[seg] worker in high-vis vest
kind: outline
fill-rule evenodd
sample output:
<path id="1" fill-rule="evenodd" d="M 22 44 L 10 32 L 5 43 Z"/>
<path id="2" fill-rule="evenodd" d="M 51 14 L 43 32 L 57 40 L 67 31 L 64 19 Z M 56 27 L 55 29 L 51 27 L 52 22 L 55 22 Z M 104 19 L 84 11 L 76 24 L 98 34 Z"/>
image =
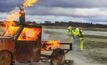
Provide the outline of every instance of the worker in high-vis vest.
<path id="1" fill-rule="evenodd" d="M 70 38 L 69 42 L 71 42 L 72 44 L 73 40 L 72 29 L 73 29 L 70 25 L 65 32 L 65 34 L 67 34 Z"/>
<path id="2" fill-rule="evenodd" d="M 73 29 L 71 26 L 69 27 L 68 27 L 66 32 L 71 33 L 71 34 L 73 38 L 72 44 L 72 48 L 74 51 L 78 51 L 81 50 L 82 52 L 83 48 L 84 38 L 83 39 L 82 31 L 78 28 Z"/>
<path id="3" fill-rule="evenodd" d="M 79 44 L 80 48 L 80 50 L 83 50 L 83 46 L 84 40 L 82 32 L 80 29 L 81 28 L 77 28 L 72 32 L 74 36 L 74 38 L 77 38 L 80 40 L 77 42 Z M 74 40 L 75 40 L 76 39 L 74 39 Z M 75 43 L 75 42 L 74 41 L 74 43 Z"/>

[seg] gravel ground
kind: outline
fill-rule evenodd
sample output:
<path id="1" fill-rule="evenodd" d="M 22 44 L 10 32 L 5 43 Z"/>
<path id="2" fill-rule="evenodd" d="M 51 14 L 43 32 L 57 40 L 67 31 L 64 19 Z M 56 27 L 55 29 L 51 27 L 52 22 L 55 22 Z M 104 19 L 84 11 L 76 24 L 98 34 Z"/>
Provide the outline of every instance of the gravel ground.
<path id="1" fill-rule="evenodd" d="M 84 43 L 85 48 L 83 52 L 78 52 L 80 53 L 75 52 L 77 53 L 73 52 L 69 52 L 67 56 L 66 54 L 67 58 L 68 59 L 72 59 L 73 57 L 73 61 L 74 59 L 76 63 L 74 64 L 76 65 L 80 65 L 78 64 L 85 63 L 81 65 L 104 65 L 105 64 L 106 65 L 107 63 L 107 52 L 105 52 L 107 49 L 107 42 L 106 38 L 102 38 L 102 36 L 106 36 L 107 38 L 107 32 L 105 31 L 100 31 L 96 30 L 98 31 L 85 30 L 83 31 L 84 35 L 91 35 L 91 37 L 85 37 L 85 45 Z M 47 40 L 58 40 L 58 39 L 62 42 L 66 42 L 70 43 L 69 36 L 68 37 L 65 33 L 65 29 L 59 29 L 51 28 L 53 29 L 47 28 L 43 28 L 43 38 L 44 36 L 46 41 Z M 97 37 L 98 35 L 99 37 L 98 39 Z M 48 37 L 45 37 L 46 35 Z M 92 37 L 95 36 L 96 36 L 96 37 Z M 100 37 L 101 35 L 101 39 Z M 72 55 L 69 55 L 70 54 Z"/>

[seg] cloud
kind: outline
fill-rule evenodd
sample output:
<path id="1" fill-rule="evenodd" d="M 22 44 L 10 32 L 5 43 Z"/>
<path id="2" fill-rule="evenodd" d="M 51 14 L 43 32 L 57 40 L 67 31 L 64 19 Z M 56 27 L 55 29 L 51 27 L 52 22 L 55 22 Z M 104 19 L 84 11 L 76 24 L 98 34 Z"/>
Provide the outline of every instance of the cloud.
<path id="1" fill-rule="evenodd" d="M 55 21 L 59 21 L 62 22 L 60 21 L 66 22 L 70 21 L 77 22 L 88 23 L 92 23 L 97 24 L 95 23 L 100 24 L 107 24 L 106 20 L 107 22 L 107 16 L 105 17 L 82 17 L 68 16 L 62 16 L 48 15 L 43 16 L 45 15 L 26 15 L 26 21 L 36 21 L 38 23 L 44 23 L 44 21 L 50 21 L 54 23 Z M 0 11 L 1 16 L 0 17 L 0 21 L 4 21 L 7 15 L 9 15 L 9 13 L 1 13 Z M 18 18 L 17 21 L 19 20 Z"/>
<path id="2" fill-rule="evenodd" d="M 65 16 L 107 16 L 107 7 L 106 9 L 107 3 L 106 5 L 107 1 L 107 0 L 39 0 L 37 4 L 34 6 L 30 8 L 27 8 L 26 11 L 28 14 L 37 15 L 50 15 Z M 1 0 L 0 3 L 0 12 L 8 12 L 14 9 L 15 7 L 20 5 L 23 1 L 24 0 Z"/>
<path id="3" fill-rule="evenodd" d="M 91 8 L 96 7 L 94 8 L 99 7 L 107 7 L 107 0 L 39 0 L 39 1 L 38 5 L 41 6 L 54 7 L 66 7 L 79 8 Z"/>
<path id="4" fill-rule="evenodd" d="M 8 12 L 12 10 L 16 7 L 20 5 L 18 4 L 21 4 L 21 0 L 0 0 L 0 12 Z"/>
<path id="5" fill-rule="evenodd" d="M 107 7 L 107 0 L 39 0 L 39 2 L 33 7 L 38 7 L 36 8 L 41 7 L 47 7 L 48 9 L 48 7 L 52 8 L 55 7 L 68 8 L 100 8 Z M 22 0 L 0 0 L 0 12 L 7 12 L 11 10 L 15 7 L 19 5 L 24 1 Z"/>
<path id="6" fill-rule="evenodd" d="M 26 9 L 26 13 L 34 15 L 48 15 L 46 14 L 51 15 L 55 15 L 68 16 L 107 16 L 107 9 L 103 8 L 69 8 L 55 7 L 38 7 L 32 10 L 32 8 L 27 10 Z"/>
<path id="7" fill-rule="evenodd" d="M 52 21 L 57 20 L 65 20 L 63 21 L 70 20 L 76 21 L 87 22 L 91 22 L 89 21 L 98 22 L 105 22 L 107 21 L 106 17 L 107 19 L 107 0 L 39 0 L 37 4 L 32 7 L 26 9 L 26 13 L 28 18 L 28 20 L 38 21 L 43 20 L 41 21 L 50 20 Z M 5 15 L 6 15 L 17 6 L 18 6 L 24 1 L 22 0 L 0 0 L 0 13 L 1 11 L 0 15 L 1 13 L 0 17 L 0 21 L 1 19 L 3 20 Z M 39 15 L 40 16 L 35 16 L 35 15 Z"/>

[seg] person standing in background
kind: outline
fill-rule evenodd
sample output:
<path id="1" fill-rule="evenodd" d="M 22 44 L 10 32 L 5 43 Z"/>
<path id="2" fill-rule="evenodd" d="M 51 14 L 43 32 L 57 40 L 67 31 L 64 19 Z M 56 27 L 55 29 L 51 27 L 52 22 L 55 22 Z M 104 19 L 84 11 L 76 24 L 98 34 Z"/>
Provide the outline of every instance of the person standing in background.
<path id="1" fill-rule="evenodd" d="M 82 32 L 80 29 L 81 28 L 72 28 L 70 25 L 67 29 L 66 34 L 69 34 L 70 37 L 73 37 L 72 43 L 72 47 L 73 51 L 82 51 L 83 50 L 83 46 L 84 40 Z"/>

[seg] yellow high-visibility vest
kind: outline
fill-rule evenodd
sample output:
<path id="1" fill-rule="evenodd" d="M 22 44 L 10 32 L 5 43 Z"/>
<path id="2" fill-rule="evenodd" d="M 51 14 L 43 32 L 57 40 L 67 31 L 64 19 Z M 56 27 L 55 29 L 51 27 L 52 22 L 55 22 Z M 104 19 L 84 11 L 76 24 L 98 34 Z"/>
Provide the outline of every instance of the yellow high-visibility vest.
<path id="1" fill-rule="evenodd" d="M 76 36 L 80 36 L 80 29 L 78 28 L 74 29 L 76 30 L 72 30 L 73 35 Z"/>

